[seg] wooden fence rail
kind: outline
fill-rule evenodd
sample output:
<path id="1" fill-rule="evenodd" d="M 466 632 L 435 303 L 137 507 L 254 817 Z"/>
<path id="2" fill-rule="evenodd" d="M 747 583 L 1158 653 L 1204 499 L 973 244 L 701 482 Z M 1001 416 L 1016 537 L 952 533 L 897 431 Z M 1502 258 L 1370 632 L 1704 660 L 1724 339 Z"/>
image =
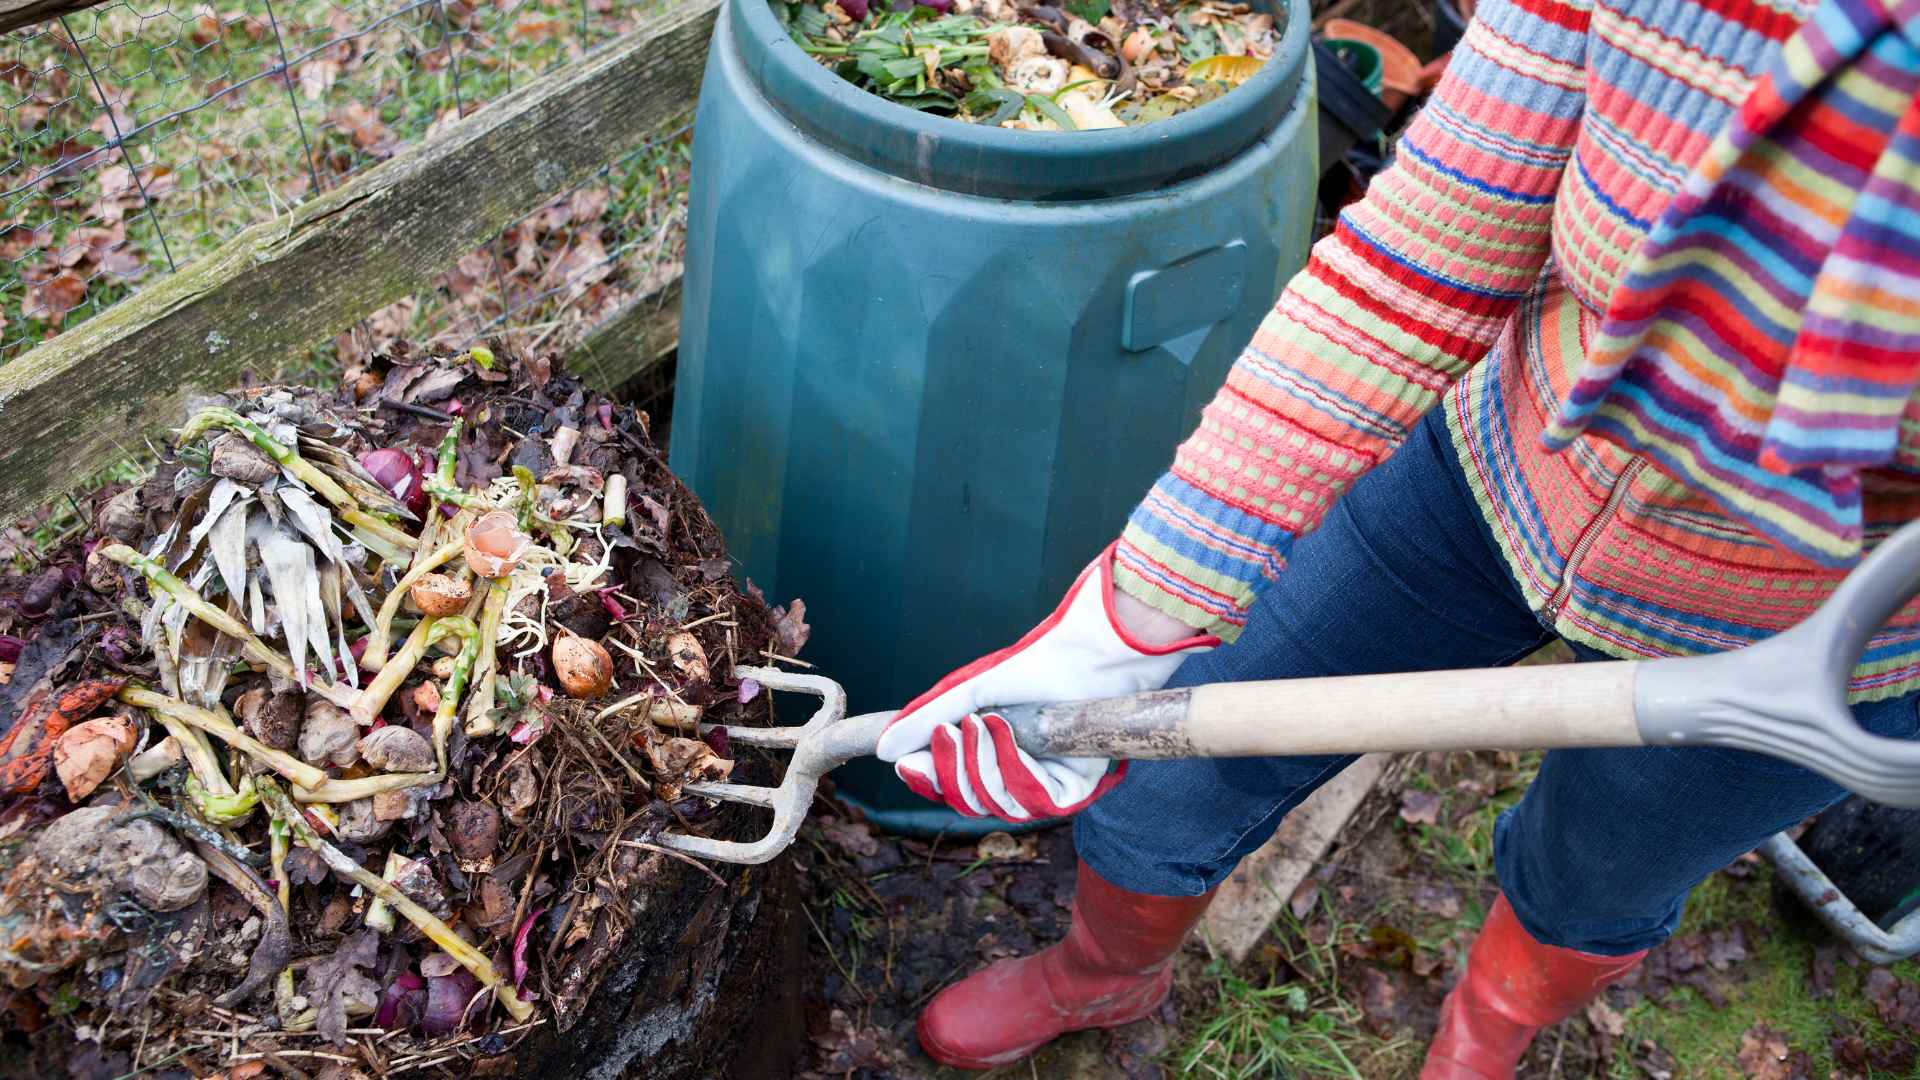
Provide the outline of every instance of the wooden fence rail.
<path id="1" fill-rule="evenodd" d="M 106 0 L 0 0 L 0 33 L 46 21 L 101 4 Z"/>
<path id="2" fill-rule="evenodd" d="M 0 521 L 12 521 L 137 446 L 141 434 L 177 421 L 186 396 L 229 385 L 242 371 L 277 372 L 287 358 L 405 295 L 418 291 L 463 254 L 687 113 L 695 98 L 719 0 L 686 0 L 578 62 L 531 82 L 282 218 L 250 227 L 213 252 L 0 368 Z M 660 335 L 677 331 L 677 280 L 669 317 L 659 289 L 614 318 L 645 331 L 644 340 L 617 338 L 606 330 L 589 340 L 593 373 L 602 384 L 617 384 L 660 354 Z"/>

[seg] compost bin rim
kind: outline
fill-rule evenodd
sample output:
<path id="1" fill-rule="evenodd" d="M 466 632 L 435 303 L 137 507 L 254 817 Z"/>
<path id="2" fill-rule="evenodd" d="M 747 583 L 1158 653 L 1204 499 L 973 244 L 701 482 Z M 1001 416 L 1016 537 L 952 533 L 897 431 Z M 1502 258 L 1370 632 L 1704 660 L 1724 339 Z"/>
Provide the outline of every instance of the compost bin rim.
<path id="1" fill-rule="evenodd" d="M 1080 201 L 1135 194 L 1191 179 L 1237 156 L 1278 126 L 1307 93 L 1310 23 L 1306 0 L 1262 0 L 1286 24 L 1272 57 L 1253 78 L 1217 100 L 1164 120 L 1126 128 L 1074 133 L 1034 133 L 973 124 L 921 112 L 866 92 L 834 74 L 801 50 L 775 18 L 767 0 L 734 0 L 725 7 L 715 46 L 735 48 L 753 85 L 779 114 L 809 136 L 854 160 L 907 180 L 963 194 L 1038 201 Z"/>

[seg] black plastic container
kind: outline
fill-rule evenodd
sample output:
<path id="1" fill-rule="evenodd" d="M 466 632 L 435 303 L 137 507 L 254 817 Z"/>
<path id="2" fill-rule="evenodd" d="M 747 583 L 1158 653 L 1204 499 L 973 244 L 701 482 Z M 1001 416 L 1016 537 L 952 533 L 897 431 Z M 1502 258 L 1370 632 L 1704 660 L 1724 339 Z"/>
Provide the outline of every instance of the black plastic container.
<path id="1" fill-rule="evenodd" d="M 1323 176 L 1335 167 L 1356 143 L 1375 140 L 1391 117 L 1387 106 L 1317 37 L 1312 43 L 1318 94 L 1320 171 Z"/>
<path id="2" fill-rule="evenodd" d="M 1431 42 L 1432 49 L 1431 54 L 1436 57 L 1450 51 L 1459 43 L 1465 32 L 1467 20 L 1462 14 L 1454 0 L 1433 0 L 1433 28 Z"/>
<path id="3" fill-rule="evenodd" d="M 1864 914 L 1886 930 L 1920 907 L 1920 811 L 1884 806 L 1852 796 L 1819 815 L 1799 841 L 1801 849 Z"/>

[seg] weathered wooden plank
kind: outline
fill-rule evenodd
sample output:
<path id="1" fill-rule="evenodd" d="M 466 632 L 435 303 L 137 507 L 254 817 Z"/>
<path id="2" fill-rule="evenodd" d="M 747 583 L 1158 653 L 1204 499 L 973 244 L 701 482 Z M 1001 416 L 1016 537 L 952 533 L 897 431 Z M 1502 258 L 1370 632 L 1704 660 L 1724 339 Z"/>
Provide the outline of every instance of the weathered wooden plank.
<path id="1" fill-rule="evenodd" d="M 0 369 L 0 521 L 10 521 L 137 443 L 140 432 L 177 421 L 186 395 L 230 384 L 242 370 L 273 372 L 296 350 L 334 334 L 362 316 L 420 288 L 458 256 L 686 113 L 695 97 L 719 0 L 688 0 L 576 64 L 536 80 L 281 219 L 251 227 L 220 248 Z"/>
<path id="2" fill-rule="evenodd" d="M 1392 760 L 1389 754 L 1367 754 L 1320 787 L 1289 814 L 1269 842 L 1245 859 L 1221 886 L 1202 923 L 1204 935 L 1236 963 L 1243 961 L 1290 900 L 1295 888 L 1308 876 Z"/>
<path id="3" fill-rule="evenodd" d="M 108 0 L 0 0 L 0 33 L 45 21 L 102 4 Z"/>
<path id="4" fill-rule="evenodd" d="M 629 301 L 594 329 L 565 359 L 568 369 L 595 387 L 611 392 L 652 367 L 677 346 L 680 319 L 681 277 L 677 269 L 671 278 L 646 294 Z"/>

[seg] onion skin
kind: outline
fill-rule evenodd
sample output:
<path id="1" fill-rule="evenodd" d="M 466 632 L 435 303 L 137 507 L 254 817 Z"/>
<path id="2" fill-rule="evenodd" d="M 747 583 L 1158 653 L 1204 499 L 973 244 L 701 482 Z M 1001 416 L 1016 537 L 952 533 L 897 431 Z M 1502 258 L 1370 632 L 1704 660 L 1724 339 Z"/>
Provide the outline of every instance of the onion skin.
<path id="1" fill-rule="evenodd" d="M 611 655 L 597 642 L 571 634 L 564 634 L 553 643 L 552 659 L 557 679 L 570 696 L 583 699 L 598 698 L 610 688 L 613 672 Z"/>
<path id="2" fill-rule="evenodd" d="M 465 610 L 473 594 L 470 583 L 443 574 L 434 573 L 425 575 L 410 586 L 409 595 L 415 605 L 426 615 L 436 617 L 456 615 Z"/>
<path id="3" fill-rule="evenodd" d="M 401 449 L 387 448 L 367 452 L 360 456 L 359 462 L 372 478 L 405 504 L 406 508 L 417 516 L 426 512 L 427 496 L 424 485 L 424 479 L 412 455 Z"/>
<path id="4" fill-rule="evenodd" d="M 403 972 L 384 990 L 374 1020 L 375 1026 L 391 1030 L 411 1027 L 420 1020 L 425 1008 L 426 980 L 410 969 Z"/>
<path id="5" fill-rule="evenodd" d="M 481 988 L 479 980 L 466 970 L 458 969 L 450 975 L 427 979 L 427 1001 L 422 1021 L 423 1032 L 430 1037 L 436 1038 L 451 1034 L 462 1026 L 470 1003 Z"/>

